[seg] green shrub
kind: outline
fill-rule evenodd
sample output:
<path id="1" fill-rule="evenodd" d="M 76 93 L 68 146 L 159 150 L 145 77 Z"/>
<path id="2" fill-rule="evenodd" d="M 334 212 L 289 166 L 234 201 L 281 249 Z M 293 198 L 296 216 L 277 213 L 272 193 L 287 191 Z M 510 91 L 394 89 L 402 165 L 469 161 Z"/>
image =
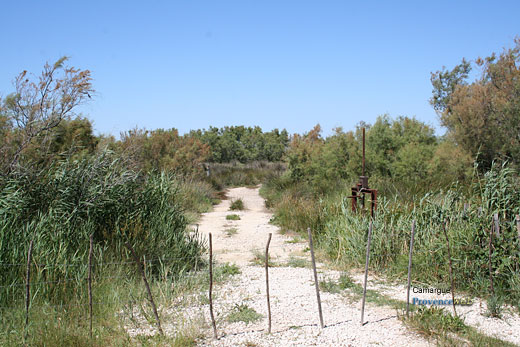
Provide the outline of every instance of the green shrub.
<path id="1" fill-rule="evenodd" d="M 243 322 L 248 323 L 256 321 L 263 317 L 262 315 L 258 313 L 252 308 L 251 308 L 245 304 L 236 304 L 232 310 L 229 314 L 227 318 L 228 321 L 233 323 L 236 322 Z"/>
<path id="2" fill-rule="evenodd" d="M 491 295 L 487 300 L 487 310 L 486 315 L 490 316 L 488 317 L 493 317 L 500 318 L 502 314 L 502 312 L 504 301 L 503 296 L 499 295 L 494 294 L 496 295 Z"/>
<path id="3" fill-rule="evenodd" d="M 418 331 L 427 336 L 432 336 L 440 333 L 453 332 L 459 332 L 465 329 L 464 321 L 460 317 L 453 316 L 449 313 L 445 312 L 444 308 L 439 308 L 434 306 L 430 307 L 422 306 L 409 318 L 409 321 Z"/>
<path id="4" fill-rule="evenodd" d="M 20 264 L 25 263 L 30 239 L 34 242 L 32 256 L 33 264 L 47 264 L 34 267 L 31 276 L 33 282 L 59 282 L 60 286 L 39 286 L 37 299 L 56 301 L 66 299 L 79 288 L 83 288 L 86 275 L 89 238 L 93 234 L 94 244 L 94 262 L 113 261 L 122 262 L 130 257 L 124 245 L 127 241 L 134 247 L 137 253 L 148 257 L 171 259 L 166 266 L 155 261 L 148 269 L 152 275 L 170 274 L 174 275 L 192 267 L 200 256 L 203 249 L 197 235 L 186 232 L 187 221 L 183 212 L 182 201 L 179 185 L 173 176 L 165 174 L 144 175 L 125 168 L 124 163 L 109 152 L 103 152 L 97 156 L 54 163 L 51 167 L 32 176 L 14 173 L 0 182 L 0 264 Z M 4 304 L 22 297 L 24 270 L 22 266 L 11 267 L 0 266 L 0 281 L 13 286 L 1 288 L 0 302 Z"/>
<path id="5" fill-rule="evenodd" d="M 231 201 L 230 208 L 228 208 L 232 211 L 239 210 L 244 210 L 244 204 L 242 199 L 241 198 L 237 198 L 239 199 L 233 200 Z"/>
<path id="6" fill-rule="evenodd" d="M 216 190 L 221 190 L 226 187 L 248 186 L 252 187 L 280 176 L 286 169 L 286 164 L 279 162 L 270 162 L 261 161 L 257 162 L 252 162 L 247 164 L 243 164 L 238 162 L 224 163 L 214 163 L 208 164 L 211 173 L 207 180 Z"/>
<path id="7" fill-rule="evenodd" d="M 225 230 L 226 235 L 229 237 L 230 237 L 237 234 L 238 233 L 238 229 L 236 228 L 229 228 Z"/>
<path id="8" fill-rule="evenodd" d="M 409 244 L 412 221 L 416 220 L 416 228 L 413 263 L 413 272 L 414 280 L 437 285 L 444 284 L 449 276 L 447 244 L 443 231 L 443 221 L 448 220 L 447 232 L 450 242 L 454 275 L 457 288 L 486 297 L 489 293 L 489 230 L 494 212 L 500 212 L 501 235 L 494 237 L 492 259 L 493 279 L 497 292 L 508 293 L 504 300 L 518 306 L 519 282 L 511 280 L 519 275 L 514 265 L 519 263 L 518 242 L 509 242 L 517 238 L 514 217 L 520 206 L 520 198 L 517 187 L 518 183 L 512 171 L 496 166 L 481 179 L 475 183 L 475 192 L 465 198 L 462 189 L 456 186 L 449 190 L 427 193 L 412 206 L 397 199 L 380 198 L 373 224 L 371 254 L 378 255 L 371 258 L 371 268 L 403 278 L 407 272 Z M 350 200 L 345 198 L 336 202 L 340 212 L 336 209 L 332 209 L 334 218 L 328 218 L 322 233 L 318 235 L 318 243 L 330 256 L 346 267 L 364 265 L 367 236 L 370 220 L 368 215 L 351 213 Z M 470 207 L 465 212 L 463 204 L 467 202 Z"/>
<path id="9" fill-rule="evenodd" d="M 226 220 L 239 220 L 241 219 L 239 215 L 235 214 L 231 214 L 226 216 Z"/>

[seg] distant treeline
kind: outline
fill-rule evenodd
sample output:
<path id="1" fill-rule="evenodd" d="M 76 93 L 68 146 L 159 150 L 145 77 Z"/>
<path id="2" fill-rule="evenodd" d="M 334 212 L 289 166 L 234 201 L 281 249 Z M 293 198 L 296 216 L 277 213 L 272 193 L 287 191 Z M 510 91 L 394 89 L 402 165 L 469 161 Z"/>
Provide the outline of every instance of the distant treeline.
<path id="1" fill-rule="evenodd" d="M 134 167 L 141 170 L 165 170 L 186 175 L 202 172 L 202 162 L 223 163 L 237 161 L 243 163 L 258 161 L 287 161 L 293 179 L 314 181 L 319 185 L 329 186 L 329 179 L 349 178 L 359 175 L 361 159 L 361 127 L 367 127 L 367 173 L 372 176 L 403 179 L 409 182 L 425 181 L 428 185 L 466 179 L 475 162 L 482 173 L 490 168 L 493 161 L 506 161 L 518 168 L 520 161 L 520 40 L 515 40 L 516 45 L 500 54 L 493 54 L 483 59 L 479 58 L 472 64 L 465 60 L 451 70 L 445 68 L 430 75 L 433 88 L 430 102 L 439 115 L 442 124 L 447 129 L 446 136 L 435 136 L 433 128 L 417 119 L 403 116 L 392 119 L 386 115 L 380 116 L 374 124 L 359 123 L 355 130 L 345 132 L 340 128 L 327 138 L 321 137 L 321 129 L 318 125 L 307 133 L 290 135 L 284 130 L 263 131 L 260 127 L 230 126 L 197 130 L 181 135 L 175 128 L 151 130 L 135 129 L 122 133 L 119 141 L 110 136 L 94 136 L 91 122 L 85 118 L 72 118 L 66 113 L 56 115 L 56 108 L 41 109 L 39 104 L 30 103 L 44 92 L 36 85 L 26 84 L 24 72 L 16 80 L 17 92 L 9 95 L 0 102 L 0 165 L 4 173 L 12 169 L 16 163 L 26 167 L 42 167 L 59 158 L 85 155 L 106 147 L 128 158 Z M 481 70 L 481 76 L 473 81 L 468 80 L 470 71 L 474 65 Z M 82 76 L 85 80 L 79 87 L 90 81 L 87 76 Z M 72 105 L 66 103 L 60 107 L 65 110 Z M 51 73 L 53 67 L 45 66 Z M 39 118 L 47 112 L 47 118 Z"/>
<path id="2" fill-rule="evenodd" d="M 281 162 L 291 140 L 286 129 L 265 132 L 259 127 L 232 126 L 220 128 L 211 127 L 207 130 L 193 130 L 181 136 L 176 128 L 151 130 L 135 129 L 122 133 L 120 141 L 111 136 L 94 136 L 92 124 L 87 118 L 79 117 L 71 120 L 63 119 L 60 123 L 44 141 L 39 137 L 35 137 L 20 155 L 20 162 L 39 167 L 47 165 L 57 159 L 73 156 L 79 157 L 95 153 L 99 149 L 106 147 L 126 157 L 134 168 L 146 171 L 155 170 L 160 171 L 165 170 L 185 175 L 200 173 L 204 162 L 223 163 L 233 162 L 248 163 L 258 161 Z M 17 130 L 11 127 L 4 115 L 0 120 L 0 132 L 2 136 L 0 143 L 6 154 L 3 167 L 8 167 L 9 159 L 13 157 L 22 139 L 17 139 Z"/>

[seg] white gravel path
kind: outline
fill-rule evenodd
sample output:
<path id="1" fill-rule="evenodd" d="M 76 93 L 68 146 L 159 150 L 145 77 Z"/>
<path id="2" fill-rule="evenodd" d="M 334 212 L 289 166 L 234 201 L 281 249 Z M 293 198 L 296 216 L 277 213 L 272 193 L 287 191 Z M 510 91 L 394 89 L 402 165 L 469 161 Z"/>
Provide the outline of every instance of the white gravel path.
<path id="1" fill-rule="evenodd" d="M 229 190 L 227 194 L 230 200 L 224 200 L 212 212 L 204 214 L 200 222 L 199 231 L 206 234 L 212 232 L 214 253 L 218 262 L 232 262 L 240 266 L 241 274 L 236 276 L 229 282 L 215 289 L 215 311 L 219 315 L 217 321 L 219 336 L 218 341 L 208 337 L 200 345 L 217 346 L 353 346 L 366 346 L 373 345 L 388 346 L 401 345 L 418 346 L 429 345 L 429 342 L 417 334 L 406 329 L 398 319 L 394 309 L 367 304 L 365 312 L 365 326 L 360 324 L 360 302 L 353 302 L 344 295 L 321 292 L 325 329 L 320 328 L 312 269 L 278 266 L 269 268 L 272 320 L 272 334 L 267 334 L 267 306 L 265 294 L 265 271 L 262 266 L 250 266 L 250 261 L 253 256 L 252 249 L 264 250 L 268 233 L 273 233 L 270 249 L 270 253 L 276 264 L 284 264 L 293 255 L 304 255 L 309 258 L 308 253 L 301 253 L 307 247 L 307 243 L 289 243 L 293 238 L 279 234 L 276 226 L 269 224 L 272 214 L 265 209 L 263 199 L 258 193 L 258 188 L 235 188 Z M 224 318 L 233 308 L 235 304 L 243 303 L 254 309 L 265 318 L 249 324 L 242 323 L 228 323 Z M 243 199 L 246 210 L 237 213 L 242 218 L 238 221 L 226 221 L 225 216 L 234 212 L 228 211 L 231 199 Z M 320 269 L 320 277 L 339 277 L 339 272 Z M 238 233 L 230 237 L 223 230 L 233 227 L 238 228 Z"/>
<path id="2" fill-rule="evenodd" d="M 431 346 L 436 341 L 430 341 L 404 326 L 397 316 L 396 310 L 390 307 L 377 306 L 368 302 L 365 309 L 365 325 L 360 324 L 361 302 L 348 294 L 348 290 L 338 294 L 321 292 L 325 329 L 320 329 L 312 268 L 288 267 L 286 262 L 293 257 L 310 259 L 306 243 L 297 242 L 291 237 L 279 234 L 277 227 L 269 223 L 273 215 L 264 208 L 264 201 L 258 192 L 259 188 L 234 188 L 227 191 L 228 200 L 224 200 L 210 212 L 202 215 L 198 230 L 203 234 L 212 233 L 214 254 L 218 263 L 230 262 L 239 266 L 241 273 L 225 283 L 214 287 L 214 308 L 219 339 L 213 339 L 209 317 L 209 306 L 206 299 L 206 293 L 193 294 L 177 299 L 169 306 L 160 308 L 161 315 L 172 318 L 163 327 L 166 334 L 173 335 L 183 327 L 195 326 L 206 333 L 204 337 L 200 336 L 198 342 L 202 346 Z M 520 345 L 520 316 L 506 309 L 502 320 L 485 316 L 486 304 L 477 298 L 472 306 L 457 306 L 457 311 L 468 325 L 475 327 L 484 334 Z M 265 293 L 265 268 L 251 263 L 255 252 L 264 252 L 269 232 L 273 234 L 269 253 L 277 266 L 269 268 L 272 321 L 272 334 L 267 334 L 267 305 Z M 369 273 L 368 288 L 395 299 L 406 301 L 406 286 L 399 283 L 391 283 Z M 239 304 L 244 304 L 261 314 L 262 318 L 252 323 L 231 323 L 226 320 L 227 315 Z M 140 323 L 126 327 L 131 336 L 157 333 L 153 326 L 143 329 L 142 318 Z M 326 269 L 323 264 L 318 264 L 319 278 L 338 279 L 340 272 Z M 443 295 L 411 293 L 411 298 L 428 299 L 452 299 L 448 293 Z M 231 199 L 242 198 L 246 209 L 238 212 L 229 211 Z M 353 271 L 349 274 L 356 283 L 362 284 L 363 276 L 362 271 Z M 242 218 L 237 221 L 226 220 L 227 214 L 237 214 Z M 225 233 L 228 228 L 236 228 L 238 233 L 231 235 Z M 446 311 L 451 311 L 451 307 L 446 307 Z"/>

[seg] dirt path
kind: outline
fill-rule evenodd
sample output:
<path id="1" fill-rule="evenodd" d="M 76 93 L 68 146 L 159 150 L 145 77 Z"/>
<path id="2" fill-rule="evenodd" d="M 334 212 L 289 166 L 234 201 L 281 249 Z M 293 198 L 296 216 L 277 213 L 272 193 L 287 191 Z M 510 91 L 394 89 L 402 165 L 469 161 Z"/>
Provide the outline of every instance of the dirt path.
<path id="1" fill-rule="evenodd" d="M 234 276 L 231 281 L 215 289 L 215 309 L 219 334 L 219 340 L 207 339 L 200 344 L 215 346 L 302 346 L 317 345 L 321 346 L 410 345 L 418 346 L 430 344 L 417 334 L 406 329 L 398 319 L 394 309 L 368 304 L 365 313 L 365 319 L 368 323 L 360 326 L 360 301 L 343 294 L 321 293 L 323 312 L 326 328 L 320 329 L 312 271 L 308 264 L 309 254 L 305 251 L 307 244 L 280 234 L 277 227 L 268 223 L 273 216 L 264 208 L 264 201 L 258 193 L 259 189 L 235 188 L 229 190 L 227 194 L 230 199 L 222 201 L 212 212 L 204 214 L 200 222 L 199 232 L 206 234 L 211 232 L 217 262 L 232 262 L 240 267 L 241 274 Z M 273 334 L 267 334 L 267 308 L 265 294 L 265 273 L 262 266 L 251 264 L 256 252 L 263 252 L 269 233 L 273 233 L 270 251 L 276 266 L 269 269 Z M 229 323 L 227 317 L 237 305 L 246 305 L 262 315 L 263 319 L 247 324 L 241 322 Z M 233 221 L 226 220 L 226 216 L 236 212 L 229 211 L 231 200 L 242 198 L 246 209 L 237 213 L 241 220 Z M 340 272 L 327 270 L 320 265 L 319 278 L 339 278 Z M 228 232 L 235 227 L 236 232 Z"/>
<path id="2" fill-rule="evenodd" d="M 227 194 L 229 199 L 223 201 L 211 212 L 203 214 L 199 226 L 199 231 L 206 236 L 211 232 L 213 239 L 213 247 L 215 255 L 219 262 L 228 262 L 243 266 L 248 265 L 254 253 L 259 252 L 264 252 L 269 233 L 273 233 L 270 245 L 270 255 L 277 261 L 286 261 L 290 253 L 305 248 L 303 244 L 286 243 L 291 239 L 278 233 L 279 228 L 269 223 L 272 215 L 265 207 L 264 200 L 259 194 L 259 188 L 251 188 L 241 187 L 230 189 Z M 235 199 L 242 199 L 245 207 L 244 211 L 229 211 L 230 203 Z M 241 220 L 227 220 L 226 215 L 237 214 Z M 235 228 L 236 233 L 228 231 Z"/>
<path id="3" fill-rule="evenodd" d="M 427 346 L 435 343 L 406 328 L 398 318 L 398 312 L 385 300 L 396 299 L 402 302 L 406 301 L 406 287 L 401 283 L 391 283 L 370 273 L 368 285 L 370 291 L 384 295 L 377 300 L 368 301 L 365 310 L 365 325 L 360 324 L 361 303 L 359 289 L 363 279 L 362 271 L 350 271 L 349 276 L 352 286 L 335 293 L 321 290 L 321 295 L 325 328 L 320 329 L 313 276 L 307 242 L 300 239 L 280 234 L 278 228 L 269 223 L 273 215 L 266 210 L 258 188 L 234 188 L 226 192 L 230 200 L 223 200 L 213 211 L 202 215 L 198 230 L 206 236 L 210 231 L 213 236 L 213 248 L 217 263 L 233 263 L 239 267 L 240 272 L 224 283 L 214 287 L 214 308 L 219 339 L 212 339 L 207 292 L 186 292 L 167 305 L 160 307 L 161 315 L 168 318 L 163 325 L 164 332 L 171 337 L 181 332 L 191 334 L 202 346 Z M 478 298 L 472 306 L 458 306 L 457 311 L 467 324 L 476 328 L 481 332 L 516 344 L 520 344 L 520 316 L 510 308 L 505 308 L 502 319 L 493 318 L 485 315 L 486 303 Z M 272 334 L 267 334 L 267 307 L 265 291 L 265 270 L 258 254 L 264 254 L 268 233 L 272 233 L 270 253 L 273 266 L 269 268 L 272 320 Z M 126 328 L 131 336 L 158 334 L 155 326 L 138 311 L 133 311 L 132 318 Z M 247 324 L 242 321 L 230 322 L 229 315 L 239 307 L 253 309 L 262 317 Z M 342 273 L 328 269 L 324 264 L 317 264 L 320 281 L 337 281 Z M 231 200 L 239 198 L 243 200 L 246 209 L 238 212 L 229 211 Z M 450 295 L 411 294 L 419 299 L 450 299 Z M 227 220 L 226 215 L 235 214 L 240 216 L 240 220 Z"/>

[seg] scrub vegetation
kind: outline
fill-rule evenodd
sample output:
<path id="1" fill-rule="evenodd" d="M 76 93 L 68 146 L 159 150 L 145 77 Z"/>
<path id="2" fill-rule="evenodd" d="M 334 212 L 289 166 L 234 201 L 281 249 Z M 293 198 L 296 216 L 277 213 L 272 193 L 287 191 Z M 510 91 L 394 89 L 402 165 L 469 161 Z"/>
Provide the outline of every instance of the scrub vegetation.
<path id="1" fill-rule="evenodd" d="M 38 77 L 24 71 L 14 79 L 14 91 L 0 99 L 0 307 L 1 345 L 91 345 L 140 343 L 167 344 L 194 343 L 201 331 L 186 329 L 173 340 L 159 336 L 135 340 L 126 333 L 121 316 L 137 307 L 152 321 L 138 274 L 126 246 L 128 242 L 145 261 L 145 270 L 160 304 L 167 305 L 171 298 L 204 285 L 197 277 L 208 265 L 205 257 L 207 244 L 189 225 L 225 195 L 225 187 L 260 185 L 267 207 L 275 211 L 273 222 L 304 237 L 309 226 L 315 236 L 317 247 L 336 267 L 344 270 L 364 264 L 366 236 L 370 219 L 368 211 L 354 214 L 350 208 L 350 188 L 357 182 L 362 170 L 362 129 L 366 128 L 366 173 L 371 187 L 379 190 L 372 240 L 372 269 L 396 278 L 405 279 L 411 224 L 415 219 L 414 280 L 423 284 L 446 285 L 449 274 L 444 224 L 451 248 L 455 288 L 488 299 L 489 314 L 499 318 L 503 304 L 520 305 L 520 237 L 515 218 L 520 212 L 520 142 L 520 40 L 513 47 L 471 63 L 465 60 L 450 70 L 445 68 L 430 75 L 433 88 L 431 102 L 447 132 L 442 136 L 436 135 L 433 127 L 412 117 L 381 115 L 373 124 L 361 123 L 353 130 L 338 128 L 325 138 L 318 124 L 307 133 L 290 135 L 286 130 L 263 131 L 258 127 L 234 126 L 194 130 L 182 136 L 176 129 L 132 129 L 122 134 L 120 139 L 105 135 L 94 135 L 91 122 L 75 111 L 96 96 L 90 71 L 69 66 L 67 57 L 46 65 Z M 470 338 L 476 334 L 454 319 L 438 317 L 439 311 L 418 312 L 409 323 L 428 335 L 435 329 L 464 331 Z M 88 337 L 85 279 L 87 275 L 89 240 L 92 235 L 94 243 L 94 293 L 96 326 L 92 343 Z M 25 268 L 30 241 L 33 241 L 31 268 L 32 296 L 29 327 L 24 331 Z M 355 287 L 346 276 L 338 282 L 324 281 L 321 288 L 333 292 Z M 237 272 L 231 265 L 215 269 L 217 281 Z M 237 306 L 238 321 L 255 316 L 244 306 Z M 475 65 L 482 73 L 473 82 L 468 78 Z M 245 209 L 241 200 L 231 202 L 232 211 Z M 493 215 L 499 216 L 499 232 L 491 229 Z M 295 259 L 290 266 L 307 266 Z M 229 214 L 226 219 L 240 219 L 239 215 Z M 263 264 L 262 255 L 257 253 L 255 260 Z M 228 229 L 231 238 L 236 230 Z"/>

